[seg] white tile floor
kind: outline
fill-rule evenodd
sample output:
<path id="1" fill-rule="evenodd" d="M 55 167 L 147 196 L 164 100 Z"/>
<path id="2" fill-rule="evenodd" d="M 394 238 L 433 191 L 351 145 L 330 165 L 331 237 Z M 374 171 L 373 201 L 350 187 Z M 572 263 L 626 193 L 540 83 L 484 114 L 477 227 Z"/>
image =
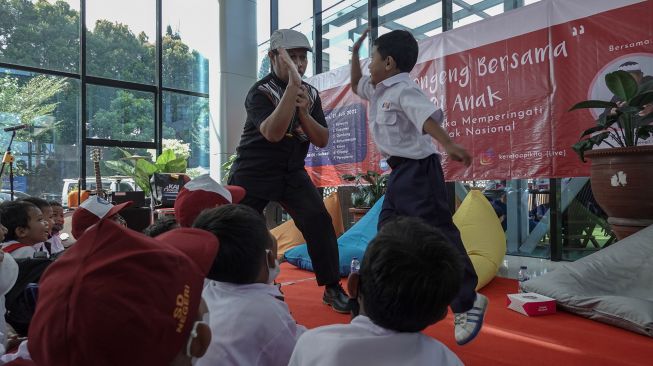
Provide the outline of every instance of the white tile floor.
<path id="1" fill-rule="evenodd" d="M 564 262 L 553 262 L 547 259 L 527 257 L 515 256 L 506 255 L 502 265 L 499 269 L 498 276 L 500 277 L 516 279 L 520 266 L 525 265 L 527 268 L 531 277 L 536 277 L 552 271 Z"/>

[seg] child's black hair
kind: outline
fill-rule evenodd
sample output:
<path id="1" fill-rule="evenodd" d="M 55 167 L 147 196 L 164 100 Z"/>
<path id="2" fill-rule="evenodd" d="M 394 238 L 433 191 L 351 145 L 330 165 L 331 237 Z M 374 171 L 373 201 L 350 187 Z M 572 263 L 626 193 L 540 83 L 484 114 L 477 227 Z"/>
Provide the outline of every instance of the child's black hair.
<path id="1" fill-rule="evenodd" d="M 54 200 L 50 200 L 52 201 L 48 201 L 48 204 L 52 207 L 59 207 L 63 208 L 63 206 L 60 201 Z"/>
<path id="2" fill-rule="evenodd" d="M 20 200 L 16 201 L 5 201 L 0 204 L 0 222 L 9 230 L 5 236 L 5 241 L 18 240 L 16 233 L 16 229 L 20 227 L 27 228 L 29 224 L 29 213 L 30 209 L 40 209 L 36 205 L 26 200 Z"/>
<path id="3" fill-rule="evenodd" d="M 36 206 L 40 209 L 46 208 L 51 206 L 49 202 L 43 199 L 36 197 L 31 196 L 33 197 L 26 197 L 19 200 L 21 201 L 30 202 Z"/>
<path id="4" fill-rule="evenodd" d="M 151 237 L 155 237 L 160 235 L 173 229 L 179 227 L 179 225 L 173 216 L 164 216 L 143 230 L 144 234 Z"/>
<path id="5" fill-rule="evenodd" d="M 203 211 L 193 223 L 193 227 L 198 228 L 212 232 L 219 240 L 220 248 L 207 278 L 218 281 L 239 284 L 248 284 L 256 282 L 258 276 L 265 257 L 265 250 L 271 248 L 272 240 L 262 215 L 248 206 L 230 204 Z"/>
<path id="6" fill-rule="evenodd" d="M 372 44 L 377 47 L 378 53 L 384 58 L 389 56 L 393 58 L 398 69 L 402 72 L 410 72 L 416 64 L 419 50 L 417 42 L 411 33 L 405 30 L 395 30 L 378 37 Z"/>
<path id="7" fill-rule="evenodd" d="M 450 303 L 458 293 L 462 278 L 462 267 L 459 254 L 436 229 L 417 218 L 400 217 L 384 225 L 377 235 L 368 246 L 361 264 L 359 289 L 366 315 L 375 323 L 385 328 L 401 332 L 418 332 L 445 317 Z"/>

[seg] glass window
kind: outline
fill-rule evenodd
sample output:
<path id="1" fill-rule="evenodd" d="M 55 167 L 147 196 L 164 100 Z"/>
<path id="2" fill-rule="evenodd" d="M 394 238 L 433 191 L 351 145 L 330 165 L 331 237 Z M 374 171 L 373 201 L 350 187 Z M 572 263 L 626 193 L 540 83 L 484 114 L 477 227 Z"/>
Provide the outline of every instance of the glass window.
<path id="1" fill-rule="evenodd" d="M 202 0 L 168 0 L 163 2 L 162 14 L 163 20 L 162 24 L 163 42 L 163 86 L 197 92 L 208 93 L 209 75 L 209 60 L 215 60 L 218 52 L 218 2 Z"/>
<path id="2" fill-rule="evenodd" d="M 347 0 L 336 3 L 323 1 L 323 12 L 322 16 L 323 34 L 323 72 L 350 64 L 351 56 L 351 48 L 360 35 L 368 26 L 368 14 L 367 10 L 368 2 L 364 0 Z M 360 51 L 360 58 L 366 58 L 369 56 L 368 42 L 365 42 Z"/>
<path id="3" fill-rule="evenodd" d="M 116 140 L 154 142 L 154 93 L 135 91 L 95 85 L 87 85 L 87 138 L 111 139 Z"/>
<path id="4" fill-rule="evenodd" d="M 610 245 L 617 240 L 607 221 L 608 216 L 601 208 L 595 199 L 591 188 L 591 184 L 588 177 L 562 178 L 562 189 L 563 195 L 562 210 L 562 259 L 573 261 Z M 573 198 L 565 200 L 565 195 Z"/>
<path id="5" fill-rule="evenodd" d="M 26 123 L 29 127 L 17 131 L 11 149 L 14 156 L 14 190 L 53 200 L 61 199 L 64 179 L 77 177 L 79 169 L 78 135 L 79 127 L 78 109 L 79 101 L 79 84 L 77 80 L 37 74 L 14 70 L 0 69 L 0 129 Z M 0 146 L 4 150 L 8 148 L 12 132 L 0 132 Z M 2 191 L 10 190 L 8 166 L 3 173 Z"/>
<path id="6" fill-rule="evenodd" d="M 156 0 L 113 0 L 111 1 L 87 1 L 87 71 L 89 75 L 139 83 L 154 84 L 155 71 L 156 37 Z"/>
<path id="7" fill-rule="evenodd" d="M 270 0 L 262 0 L 257 2 L 257 17 L 256 21 L 257 27 L 257 44 L 261 45 L 260 44 L 270 39 Z"/>
<path id="8" fill-rule="evenodd" d="M 176 154 L 188 157 L 189 176 L 193 177 L 209 172 L 209 109 L 208 98 L 190 96 L 168 92 L 164 92 L 163 97 L 163 149 L 172 148 Z"/>
<path id="9" fill-rule="evenodd" d="M 46 1 L 0 1 L 0 61 L 5 62 L 73 73 L 78 72 L 79 49 L 79 0 L 73 0 L 61 1 L 50 0 Z"/>
<path id="10" fill-rule="evenodd" d="M 263 1 L 257 1 L 257 43 L 258 47 L 257 52 L 257 78 L 260 79 L 270 72 L 270 62 L 267 53 L 269 48 L 270 28 L 270 1 L 265 0 Z"/>
<path id="11" fill-rule="evenodd" d="M 257 79 L 259 80 L 266 76 L 270 72 L 271 68 L 271 64 L 268 55 L 269 45 L 269 41 L 266 41 L 258 46 L 257 55 L 258 62 L 258 66 Z"/>
<path id="12" fill-rule="evenodd" d="M 390 2 L 378 8 L 379 22 L 379 36 L 393 30 L 400 29 L 409 30 L 417 40 L 420 40 L 442 32 L 442 3 L 438 0 L 421 1 L 417 2 L 414 0 L 399 0 Z"/>
<path id="13" fill-rule="evenodd" d="M 297 26 L 301 23 L 313 17 L 313 1 L 279 0 L 278 3 L 279 29 L 291 29 Z"/>
<path id="14" fill-rule="evenodd" d="M 136 149 L 128 148 L 108 147 L 86 146 L 86 186 L 87 190 L 95 191 L 97 188 L 96 168 L 102 184 L 102 188 L 105 192 L 116 191 L 130 191 L 141 190 L 137 185 L 133 178 L 131 171 L 136 158 L 140 157 L 149 161 L 153 161 L 156 150 Z M 75 181 L 68 184 L 68 191 L 76 189 L 77 185 Z M 127 170 L 117 168 L 118 165 L 127 167 Z"/>
<path id="15" fill-rule="evenodd" d="M 484 0 L 464 0 L 456 1 L 453 5 L 453 27 L 456 28 L 482 20 L 498 14 L 502 13 L 504 8 L 504 4 L 496 4 L 496 2 L 491 2 Z"/>

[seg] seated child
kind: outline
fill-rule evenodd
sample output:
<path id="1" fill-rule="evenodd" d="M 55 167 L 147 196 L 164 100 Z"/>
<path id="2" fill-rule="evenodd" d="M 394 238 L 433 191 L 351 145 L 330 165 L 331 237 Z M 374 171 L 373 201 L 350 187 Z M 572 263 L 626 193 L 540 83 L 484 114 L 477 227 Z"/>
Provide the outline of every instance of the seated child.
<path id="1" fill-rule="evenodd" d="M 48 268 L 40 283 L 39 300 L 30 328 L 29 340 L 21 343 L 17 353 L 0 357 L 0 364 L 9 361 L 8 365 L 35 365 L 39 366 L 72 365 L 116 366 L 121 365 L 167 365 L 174 366 L 191 365 L 192 359 L 202 356 L 210 343 L 211 331 L 202 320 L 206 312 L 201 296 L 204 279 L 220 246 L 214 236 L 204 231 L 186 228 L 172 231 L 153 239 L 123 227 L 108 218 L 89 229 L 76 244 Z"/>
<path id="2" fill-rule="evenodd" d="M 211 178 L 208 174 L 204 174 L 197 177 L 183 186 L 175 201 L 174 208 L 177 221 L 181 227 L 191 227 L 194 221 L 203 210 L 231 203 L 235 204 L 240 202 L 245 195 L 245 191 L 242 187 L 229 185 L 223 186 Z"/>
<path id="3" fill-rule="evenodd" d="M 51 231 L 52 232 L 50 240 L 52 251 L 56 254 L 61 252 L 65 250 L 64 242 L 67 239 L 67 234 L 64 233 L 66 236 L 62 238 L 61 236 L 65 221 L 64 220 L 64 211 L 63 207 L 60 202 L 53 200 L 48 202 L 52 210 L 53 214 L 53 218 L 54 224 Z"/>
<path id="4" fill-rule="evenodd" d="M 9 253 L 15 258 L 32 258 L 36 252 L 33 246 L 36 244 L 45 242 L 47 240 L 49 233 L 48 223 L 44 217 L 42 211 L 32 203 L 25 201 L 5 201 L 0 206 L 0 220 L 7 229 L 7 233 L 2 244 L 2 249 L 5 253 Z"/>
<path id="5" fill-rule="evenodd" d="M 119 214 L 119 212 L 133 203 L 131 200 L 117 205 L 114 205 L 107 201 L 97 196 L 91 196 L 82 203 L 75 211 L 72 217 L 71 234 L 78 240 L 86 230 L 98 223 L 101 219 L 106 218 L 116 222 L 125 227 L 127 226 L 126 221 Z"/>
<path id="6" fill-rule="evenodd" d="M 368 246 L 363 258 L 359 273 L 350 274 L 348 289 L 350 296 L 355 297 L 360 304 L 360 315 L 354 317 L 350 324 L 341 324 L 319 327 L 308 331 L 301 336 L 295 348 L 289 365 L 414 365 L 463 365 L 458 357 L 442 343 L 421 333 L 427 327 L 443 319 L 447 314 L 448 305 L 458 292 L 461 281 L 461 265 L 458 253 L 434 227 L 417 218 L 400 217 L 385 224 Z"/>
<path id="7" fill-rule="evenodd" d="M 287 365 L 297 339 L 305 330 L 304 326 L 297 325 L 292 317 L 280 291 L 273 283 L 279 272 L 276 243 L 268 231 L 262 216 L 252 208 L 242 205 L 228 204 L 202 212 L 195 221 L 193 226 L 213 233 L 220 241 L 220 250 L 207 277 L 210 281 L 205 285 L 203 296 L 209 308 L 210 327 L 216 335 L 212 340 L 205 357 L 197 362 L 196 366 L 217 365 L 259 365 L 276 366 Z"/>
<path id="8" fill-rule="evenodd" d="M 27 197 L 20 200 L 32 203 L 40 209 L 43 215 L 44 220 L 48 223 L 48 240 L 44 242 L 35 244 L 33 247 L 38 252 L 43 252 L 45 257 L 50 257 L 54 255 L 60 251 L 53 248 L 50 240 L 52 236 L 52 230 L 54 226 L 54 216 L 52 208 L 49 203 L 45 200 L 37 197 Z"/>

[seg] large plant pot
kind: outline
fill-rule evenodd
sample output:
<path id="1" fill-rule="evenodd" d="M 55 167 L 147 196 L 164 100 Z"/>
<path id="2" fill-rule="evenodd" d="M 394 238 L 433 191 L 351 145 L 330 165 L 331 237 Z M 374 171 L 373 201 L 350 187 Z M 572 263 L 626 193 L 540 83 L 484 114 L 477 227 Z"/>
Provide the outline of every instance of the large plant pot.
<path id="1" fill-rule="evenodd" d="M 608 221 L 611 225 L 613 231 L 620 240 L 648 226 L 653 224 L 653 146 L 637 146 L 635 147 L 615 148 L 594 150 L 586 152 L 585 156 L 591 160 L 591 182 L 594 195 L 598 203 L 609 216 Z"/>

